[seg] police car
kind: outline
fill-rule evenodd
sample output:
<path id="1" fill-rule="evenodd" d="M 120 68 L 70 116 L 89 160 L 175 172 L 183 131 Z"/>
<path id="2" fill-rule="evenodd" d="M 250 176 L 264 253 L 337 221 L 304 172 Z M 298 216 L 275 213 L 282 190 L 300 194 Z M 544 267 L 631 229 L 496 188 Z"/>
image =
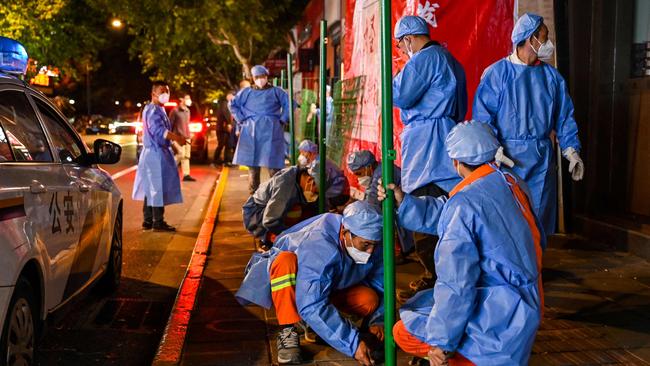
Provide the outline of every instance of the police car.
<path id="1" fill-rule="evenodd" d="M 109 174 L 96 165 L 118 163 L 121 153 L 121 146 L 105 140 L 94 141 L 93 152 L 89 150 L 56 107 L 43 95 L 30 87 L 17 76 L 25 73 L 28 57 L 25 49 L 20 43 L 0 36 L 0 331 L 0 365 L 29 365 L 34 363 L 35 345 L 45 319 L 53 312 L 92 284 L 97 284 L 103 290 L 112 291 L 119 285 L 122 263 L 122 196 Z"/>

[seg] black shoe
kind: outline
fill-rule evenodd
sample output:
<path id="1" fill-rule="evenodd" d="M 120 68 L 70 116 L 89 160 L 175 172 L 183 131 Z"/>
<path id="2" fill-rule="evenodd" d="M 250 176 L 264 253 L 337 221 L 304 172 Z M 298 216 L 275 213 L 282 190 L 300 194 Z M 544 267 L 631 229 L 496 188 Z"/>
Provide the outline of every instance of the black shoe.
<path id="1" fill-rule="evenodd" d="M 176 228 L 167 224 L 167 223 L 163 221 L 162 223 L 157 223 L 153 224 L 153 231 L 156 232 L 175 232 L 176 230 Z"/>
<path id="2" fill-rule="evenodd" d="M 142 225 L 142 229 L 145 230 L 151 230 L 153 228 L 153 224 L 150 222 L 143 222 Z"/>
<path id="3" fill-rule="evenodd" d="M 189 175 L 187 175 L 183 177 L 183 181 L 188 182 L 193 182 L 197 180 Z"/>

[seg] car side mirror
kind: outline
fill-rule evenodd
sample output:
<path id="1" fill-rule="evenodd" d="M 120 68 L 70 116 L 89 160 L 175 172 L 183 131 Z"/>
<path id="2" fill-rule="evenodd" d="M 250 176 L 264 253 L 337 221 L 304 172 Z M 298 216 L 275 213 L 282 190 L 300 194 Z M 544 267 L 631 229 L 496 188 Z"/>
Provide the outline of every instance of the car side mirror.
<path id="1" fill-rule="evenodd" d="M 102 139 L 94 140 L 94 149 L 95 163 L 100 164 L 114 164 L 119 162 L 121 155 L 122 149 L 120 145 L 107 140 Z"/>

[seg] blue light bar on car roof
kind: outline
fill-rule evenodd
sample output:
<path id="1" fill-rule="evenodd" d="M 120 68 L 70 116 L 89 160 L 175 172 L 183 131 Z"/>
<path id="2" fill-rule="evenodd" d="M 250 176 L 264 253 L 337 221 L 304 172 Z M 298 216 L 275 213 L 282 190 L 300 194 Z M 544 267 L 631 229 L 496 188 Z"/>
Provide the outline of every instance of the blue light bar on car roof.
<path id="1" fill-rule="evenodd" d="M 27 69 L 29 57 L 24 46 L 18 41 L 8 38 L 0 36 L 0 71 L 7 73 L 24 75 Z"/>

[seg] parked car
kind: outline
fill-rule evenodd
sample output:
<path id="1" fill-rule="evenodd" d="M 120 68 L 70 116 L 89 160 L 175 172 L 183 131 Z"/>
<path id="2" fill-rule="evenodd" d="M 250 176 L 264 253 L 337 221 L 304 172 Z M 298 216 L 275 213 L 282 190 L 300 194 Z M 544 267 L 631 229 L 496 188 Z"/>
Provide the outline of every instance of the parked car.
<path id="1" fill-rule="evenodd" d="M 44 95 L 14 75 L 26 71 L 28 57 L 22 44 L 0 36 L 0 332 L 0 364 L 17 365 L 34 365 L 37 342 L 45 320 L 56 310 L 91 286 L 107 292 L 115 290 L 119 286 L 122 267 L 122 217 L 123 197 L 109 174 L 97 165 L 118 163 L 121 153 L 121 146 L 105 140 L 96 140 L 91 151 L 57 108 Z"/>
<path id="2" fill-rule="evenodd" d="M 197 161 L 204 162 L 208 162 L 208 149 L 209 123 L 204 118 L 200 111 L 199 107 L 195 104 L 190 107 L 190 119 L 189 128 L 191 136 L 192 145 L 191 152 L 191 159 Z M 138 120 L 140 123 L 136 133 L 137 141 L 136 157 L 138 160 L 142 149 L 142 112 Z M 171 101 L 164 104 L 165 112 L 169 115 L 173 109 L 177 107 L 179 101 Z"/>

